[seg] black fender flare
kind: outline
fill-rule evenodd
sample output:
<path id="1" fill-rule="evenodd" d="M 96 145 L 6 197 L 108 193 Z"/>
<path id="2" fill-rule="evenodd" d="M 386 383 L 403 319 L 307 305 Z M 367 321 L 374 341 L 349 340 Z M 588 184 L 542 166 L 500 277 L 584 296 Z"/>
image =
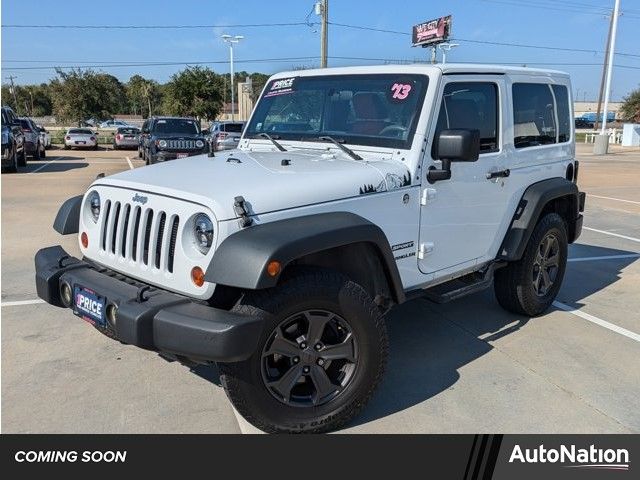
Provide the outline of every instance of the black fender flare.
<path id="1" fill-rule="evenodd" d="M 580 206 L 579 197 L 580 193 L 576 184 L 564 178 L 558 177 L 538 182 L 529 186 L 523 194 L 517 208 L 510 226 L 506 234 L 498 254 L 498 260 L 516 261 L 522 258 L 527 244 L 545 206 L 551 201 L 558 198 L 569 196 L 571 200 L 571 212 L 576 221 L 580 216 L 579 210 Z M 575 236 L 569 232 L 569 244 L 575 240 Z"/>
<path id="2" fill-rule="evenodd" d="M 76 234 L 79 232 L 79 219 L 83 195 L 79 195 L 68 199 L 61 206 L 56 216 L 53 226 L 54 230 L 63 235 Z"/>
<path id="3" fill-rule="evenodd" d="M 393 299 L 397 304 L 406 300 L 398 269 L 387 238 L 383 231 L 375 224 L 355 214 L 347 212 L 331 212 L 304 216 L 255 225 L 235 233 L 224 240 L 217 249 L 206 271 L 205 280 L 217 284 L 251 290 L 270 288 L 277 284 L 279 275 L 271 276 L 267 273 L 267 265 L 274 260 L 280 262 L 282 272 L 289 263 L 303 256 L 334 248 L 356 243 L 368 243 L 375 247 L 386 276 Z"/>

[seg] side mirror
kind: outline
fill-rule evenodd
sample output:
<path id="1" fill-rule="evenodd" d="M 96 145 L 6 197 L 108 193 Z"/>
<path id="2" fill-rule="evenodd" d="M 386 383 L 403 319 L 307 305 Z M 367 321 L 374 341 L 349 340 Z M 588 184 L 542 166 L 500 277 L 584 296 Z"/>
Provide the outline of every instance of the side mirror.
<path id="1" fill-rule="evenodd" d="M 471 129 L 451 129 L 441 131 L 435 141 L 434 157 L 442 161 L 442 168 L 439 170 L 434 167 L 430 167 L 427 176 L 427 180 L 431 183 L 442 180 L 447 180 L 451 178 L 451 162 L 473 162 L 478 160 L 480 148 L 480 135 L 479 130 Z"/>

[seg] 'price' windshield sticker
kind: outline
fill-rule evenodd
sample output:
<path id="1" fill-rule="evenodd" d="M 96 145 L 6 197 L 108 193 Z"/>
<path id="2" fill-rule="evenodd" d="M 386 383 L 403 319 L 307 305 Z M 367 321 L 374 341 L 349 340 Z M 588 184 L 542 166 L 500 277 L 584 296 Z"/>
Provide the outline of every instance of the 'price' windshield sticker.
<path id="1" fill-rule="evenodd" d="M 263 97 L 267 97 L 285 94 L 291 93 L 294 91 L 294 87 L 295 77 L 290 78 L 282 79 L 273 81 L 270 87 Z"/>
<path id="2" fill-rule="evenodd" d="M 401 101 L 407 99 L 412 89 L 412 84 L 394 83 L 391 88 L 392 96 L 393 100 Z"/>

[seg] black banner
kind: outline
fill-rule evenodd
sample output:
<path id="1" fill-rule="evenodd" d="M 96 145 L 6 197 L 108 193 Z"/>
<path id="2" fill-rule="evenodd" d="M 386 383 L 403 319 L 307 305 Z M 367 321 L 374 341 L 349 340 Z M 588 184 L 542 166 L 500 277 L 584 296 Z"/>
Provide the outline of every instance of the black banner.
<path id="1" fill-rule="evenodd" d="M 374 478 L 403 478 L 407 477 L 474 480 L 479 479 L 636 478 L 633 461 L 640 448 L 639 436 L 574 435 L 410 435 L 251 436 L 187 435 L 2 435 L 1 458 L 3 471 L 32 477 L 37 474 L 52 475 L 64 474 L 66 479 L 95 473 L 118 475 L 143 472 L 145 476 L 180 477 L 205 474 L 219 477 L 245 478 L 250 475 L 289 478 L 299 474 L 309 478 L 344 478 L 356 471 L 358 479 L 370 474 Z"/>

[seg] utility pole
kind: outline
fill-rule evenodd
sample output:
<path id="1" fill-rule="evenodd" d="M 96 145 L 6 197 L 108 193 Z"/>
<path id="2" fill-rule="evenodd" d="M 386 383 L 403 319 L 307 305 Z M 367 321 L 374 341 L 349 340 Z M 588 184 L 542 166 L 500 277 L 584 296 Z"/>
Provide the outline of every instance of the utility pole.
<path id="1" fill-rule="evenodd" d="M 610 20 L 608 34 L 606 43 L 605 54 L 599 93 L 597 107 L 596 119 L 594 123 L 594 129 L 598 130 L 600 122 L 601 109 L 606 79 L 606 75 L 608 64 L 608 54 L 610 46 L 614 18 L 612 13 Z"/>
<path id="2" fill-rule="evenodd" d="M 14 83 L 14 79 L 18 78 L 14 76 L 8 76 L 7 79 L 9 79 L 11 85 L 10 90 L 13 96 L 14 102 L 14 104 L 16 108 L 16 115 L 18 112 L 18 105 L 15 88 Z"/>
<path id="3" fill-rule="evenodd" d="M 235 85 L 234 76 L 233 51 L 233 45 L 239 43 L 245 36 L 241 36 L 221 35 L 224 42 L 229 44 L 230 52 L 230 70 L 231 92 L 231 120 L 234 121 L 235 119 L 235 112 L 234 83 Z"/>
<path id="4" fill-rule="evenodd" d="M 613 15 L 612 34 L 608 52 L 608 61 L 604 97 L 603 120 L 600 134 L 596 138 L 596 142 L 594 146 L 594 153 L 602 155 L 608 153 L 608 148 L 609 136 L 605 133 L 606 129 L 611 88 L 612 75 L 618 21 L 620 0 L 615 0 L 615 3 Z"/>
<path id="5" fill-rule="evenodd" d="M 315 4 L 316 14 L 321 17 L 321 45 L 320 58 L 321 56 L 320 65 L 321 68 L 327 68 L 328 46 L 328 0 L 320 0 Z"/>

